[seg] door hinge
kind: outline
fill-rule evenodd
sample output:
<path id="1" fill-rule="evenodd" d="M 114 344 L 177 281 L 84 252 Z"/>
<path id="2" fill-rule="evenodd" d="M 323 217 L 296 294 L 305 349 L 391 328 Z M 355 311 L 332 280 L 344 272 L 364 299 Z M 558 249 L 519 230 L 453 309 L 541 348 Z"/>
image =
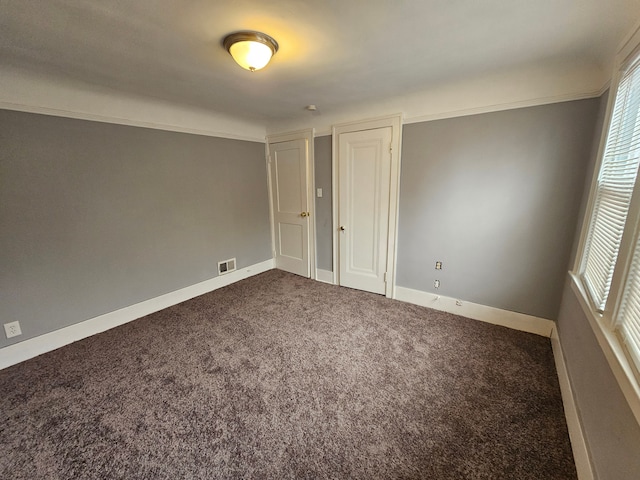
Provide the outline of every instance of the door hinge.
<path id="1" fill-rule="evenodd" d="M 384 275 L 384 281 L 386 284 L 387 280 L 387 272 L 385 272 Z"/>
<path id="2" fill-rule="evenodd" d="M 392 153 L 393 151 L 393 147 L 391 142 L 389 145 L 389 153 Z"/>

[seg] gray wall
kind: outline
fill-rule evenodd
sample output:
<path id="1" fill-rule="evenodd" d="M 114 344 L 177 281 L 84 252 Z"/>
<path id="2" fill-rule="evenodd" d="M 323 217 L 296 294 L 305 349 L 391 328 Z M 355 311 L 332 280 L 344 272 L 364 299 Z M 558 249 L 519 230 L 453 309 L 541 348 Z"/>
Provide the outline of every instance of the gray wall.
<path id="1" fill-rule="evenodd" d="M 624 397 L 575 294 L 567 282 L 564 289 L 558 321 L 558 330 L 569 375 L 588 446 L 590 450 L 592 463 L 599 480 L 636 480 L 640 473 L 640 428 Z M 608 91 L 600 99 L 598 119 L 592 150 L 591 159 L 588 166 L 583 196 L 571 259 L 571 266 L 576 254 L 577 246 L 598 151 L 599 142 L 606 110 Z"/>
<path id="2" fill-rule="evenodd" d="M 316 214 L 316 232 L 317 268 L 329 271 L 333 271 L 333 266 L 332 261 L 333 257 L 332 220 L 332 136 L 315 137 L 314 142 L 315 184 L 317 188 L 323 188 L 323 198 L 315 198 Z"/>
<path id="3" fill-rule="evenodd" d="M 577 406 L 590 452 L 592 464 L 596 472 L 598 480 L 637 480 L 640 476 L 640 428 L 607 362 L 590 325 L 582 310 L 574 293 L 567 283 L 562 301 L 558 322 L 559 334 Z"/>
<path id="4" fill-rule="evenodd" d="M 570 256 L 598 109 L 598 99 L 590 99 L 407 125 L 403 126 L 402 163 L 398 248 L 397 285 L 434 293 L 434 278 L 441 281 L 440 294 L 494 307 L 551 319 L 557 318 L 568 262 Z M 437 273 L 434 267 L 436 261 L 443 261 L 443 270 Z"/>
<path id="5" fill-rule="evenodd" d="M 24 335 L 8 340 L 0 338 L 0 346 L 14 343 L 217 276 L 217 262 L 236 256 L 239 268 L 272 258 L 271 248 L 264 144 L 0 110 L 0 304 L 1 323 L 19 319 Z"/>

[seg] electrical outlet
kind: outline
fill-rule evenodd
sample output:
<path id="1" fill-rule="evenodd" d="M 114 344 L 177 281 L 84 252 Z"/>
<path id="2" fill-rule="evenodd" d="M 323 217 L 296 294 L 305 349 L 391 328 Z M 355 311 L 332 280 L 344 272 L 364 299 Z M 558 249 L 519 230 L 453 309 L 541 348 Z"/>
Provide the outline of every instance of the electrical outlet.
<path id="1" fill-rule="evenodd" d="M 439 280 L 435 280 L 434 283 L 434 288 L 436 288 L 436 289 L 440 287 L 440 282 Z"/>
<path id="2" fill-rule="evenodd" d="M 16 321 L 4 324 L 5 333 L 7 338 L 11 338 L 22 334 L 20 326 L 19 321 Z"/>

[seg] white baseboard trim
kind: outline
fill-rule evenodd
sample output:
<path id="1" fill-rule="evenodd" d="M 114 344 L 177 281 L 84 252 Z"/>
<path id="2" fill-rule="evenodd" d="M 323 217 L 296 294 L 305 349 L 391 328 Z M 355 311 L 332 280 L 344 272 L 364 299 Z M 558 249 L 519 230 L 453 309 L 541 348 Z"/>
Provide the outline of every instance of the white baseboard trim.
<path id="1" fill-rule="evenodd" d="M 93 335 L 97 334 L 190 299 L 223 287 L 274 268 L 274 261 L 271 259 L 266 261 L 228 273 L 145 301 L 77 323 L 49 333 L 20 342 L 0 349 L 0 369 L 2 369 Z"/>
<path id="2" fill-rule="evenodd" d="M 556 328 L 554 327 L 551 337 L 552 348 L 561 391 L 567 425 L 573 452 L 574 459 L 579 480 L 594 480 L 594 474 L 592 468 L 588 449 L 583 432 L 582 427 L 568 373 L 560 340 Z"/>
<path id="3" fill-rule="evenodd" d="M 394 299 L 447 312 L 489 323 L 543 336 L 550 337 L 555 324 L 552 320 L 473 303 L 404 287 L 396 286 Z"/>
<path id="4" fill-rule="evenodd" d="M 316 269 L 316 280 L 325 283 L 333 284 L 334 283 L 333 278 L 333 272 L 321 269 Z"/>

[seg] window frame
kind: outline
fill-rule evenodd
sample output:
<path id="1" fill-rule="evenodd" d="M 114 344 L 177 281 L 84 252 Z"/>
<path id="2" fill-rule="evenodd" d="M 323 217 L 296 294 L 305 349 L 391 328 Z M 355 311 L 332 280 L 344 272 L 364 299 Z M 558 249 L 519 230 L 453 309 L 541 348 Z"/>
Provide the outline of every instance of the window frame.
<path id="1" fill-rule="evenodd" d="M 587 240 L 590 230 L 593 211 L 595 207 L 599 173 L 601 169 L 617 94 L 624 72 L 635 63 L 640 61 L 640 30 L 637 30 L 622 47 L 615 61 L 615 65 L 609 92 L 606 114 L 600 138 L 598 152 L 591 183 L 587 205 L 584 214 L 577 253 L 573 268 L 569 273 L 571 278 L 571 285 L 592 328 L 600 346 L 629 405 L 639 425 L 640 423 L 640 379 L 636 368 L 626 351 L 626 347 L 621 340 L 617 327 L 616 320 L 623 296 L 636 242 L 640 233 L 640 172 L 636 179 L 610 287 L 603 312 L 600 313 L 582 279 L 584 268 Z"/>

